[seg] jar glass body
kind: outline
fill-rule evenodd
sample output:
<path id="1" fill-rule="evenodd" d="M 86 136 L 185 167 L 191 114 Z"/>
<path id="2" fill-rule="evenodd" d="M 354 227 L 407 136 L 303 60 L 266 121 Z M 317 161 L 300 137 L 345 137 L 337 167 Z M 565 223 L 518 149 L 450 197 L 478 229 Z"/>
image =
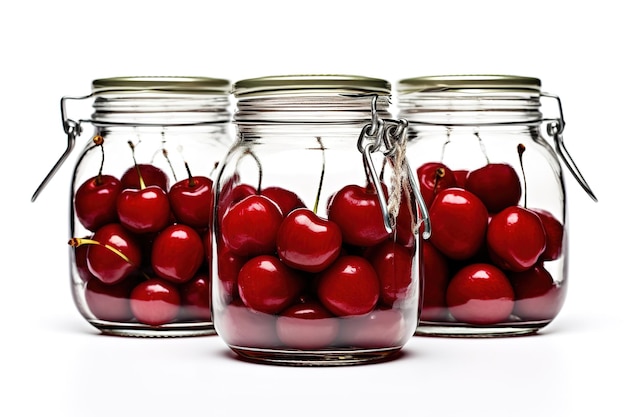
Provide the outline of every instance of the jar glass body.
<path id="1" fill-rule="evenodd" d="M 407 80 L 400 94 L 400 116 L 409 120 L 408 158 L 414 168 L 431 217 L 432 235 L 425 244 L 422 261 L 423 293 L 422 314 L 415 334 L 453 336 L 496 336 L 534 333 L 552 321 L 559 312 L 565 299 L 567 284 L 567 231 L 566 198 L 561 166 L 554 150 L 544 138 L 538 80 L 503 77 L 495 80 L 486 77 L 487 86 L 479 80 L 453 79 L 467 83 L 461 87 L 452 83 L 440 91 L 412 90 L 417 79 Z"/>
<path id="2" fill-rule="evenodd" d="M 98 91 L 93 104 L 95 111 L 90 121 L 95 133 L 81 151 L 73 171 L 70 206 L 70 270 L 72 294 L 77 308 L 88 322 L 105 334 L 129 336 L 187 336 L 215 334 L 210 309 L 210 230 L 213 200 L 213 177 L 215 168 L 232 142 L 227 84 L 224 80 L 193 79 L 194 83 L 215 85 L 225 91 L 176 91 L 180 88 L 190 88 L 188 80 L 166 79 L 164 83 L 141 77 L 141 91 L 136 91 L 136 83 L 123 79 L 114 92 Z M 120 79 L 112 79 L 113 87 Z"/>
<path id="3" fill-rule="evenodd" d="M 413 235 L 414 199 L 410 192 L 402 192 L 397 224 L 390 233 L 384 229 L 378 197 L 366 174 L 362 155 L 357 148 L 357 142 L 364 126 L 371 120 L 370 97 L 342 97 L 332 90 L 293 98 L 301 92 L 285 91 L 275 97 L 263 97 L 250 108 L 248 101 L 240 99 L 235 117 L 238 133 L 237 141 L 221 167 L 216 184 L 213 269 L 213 314 L 217 332 L 230 348 L 243 358 L 257 362 L 296 365 L 339 365 L 374 362 L 393 358 L 414 333 L 418 315 L 419 285 L 418 263 L 420 246 Z M 391 168 L 383 169 L 385 156 L 378 153 L 371 155 L 385 186 L 390 184 Z M 381 114 L 388 115 L 386 96 L 378 99 Z M 258 117 L 260 107 L 269 113 Z"/>

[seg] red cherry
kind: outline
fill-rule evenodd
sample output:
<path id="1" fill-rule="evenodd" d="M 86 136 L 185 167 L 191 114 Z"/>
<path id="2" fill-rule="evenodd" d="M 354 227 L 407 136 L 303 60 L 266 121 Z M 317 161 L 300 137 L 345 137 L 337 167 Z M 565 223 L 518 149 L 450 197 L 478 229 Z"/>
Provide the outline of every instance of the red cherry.
<path id="1" fill-rule="evenodd" d="M 130 295 L 136 280 L 128 278 L 114 284 L 106 284 L 98 279 L 91 279 L 86 283 L 84 291 L 85 301 L 90 311 L 97 319 L 115 322 L 127 322 L 133 319 L 133 314 L 130 307 Z"/>
<path id="2" fill-rule="evenodd" d="M 174 285 L 168 282 L 156 278 L 152 278 L 138 284 L 132 291 L 130 297 L 130 303 L 131 309 L 135 317 L 139 322 L 153 326 L 157 326 L 172 322 L 177 317 L 180 307 L 180 296 L 178 291 Z"/>
<path id="3" fill-rule="evenodd" d="M 231 346 L 240 347 L 250 347 L 259 348 L 274 347 L 279 344 L 278 337 L 276 333 L 276 316 L 262 313 L 252 310 L 243 305 L 242 300 L 235 300 L 224 309 L 220 314 L 216 314 L 216 331 L 225 342 Z"/>
<path id="4" fill-rule="evenodd" d="M 192 228 L 186 225 L 180 224 L 175 224 L 168 227 L 158 234 L 153 244 L 152 248 L 151 263 L 155 273 L 162 278 L 175 283 L 179 283 L 189 281 L 196 273 L 204 260 L 204 248 L 202 240 L 198 233 Z"/>
<path id="5" fill-rule="evenodd" d="M 77 189 L 74 198 L 75 213 L 81 224 L 90 231 L 94 231 L 105 224 L 116 222 L 117 218 L 116 204 L 118 196 L 122 190 L 122 184 L 118 179 L 110 175 L 98 175 L 87 180 Z"/>
<path id="6" fill-rule="evenodd" d="M 265 196 L 251 195 L 232 205 L 224 215 L 221 226 L 222 237 L 227 247 L 236 254 L 243 256 L 251 256 L 274 253 L 276 248 L 276 235 L 283 218 L 282 214 L 277 205 Z"/>
<path id="7" fill-rule="evenodd" d="M 447 259 L 429 242 L 423 242 L 421 264 L 423 279 L 423 293 L 422 308 L 420 316 L 421 320 L 428 321 L 441 321 L 446 319 L 448 315 L 446 300 L 446 294 L 448 283 L 450 276 L 450 270 Z"/>
<path id="8" fill-rule="evenodd" d="M 519 272 L 530 268 L 536 263 L 546 247 L 546 237 L 541 220 L 537 214 L 525 208 L 517 206 L 512 206 L 503 210 L 492 217 L 487 230 L 487 243 L 489 252 L 494 262 L 503 269 Z"/>
<path id="9" fill-rule="evenodd" d="M 309 272 L 318 272 L 327 268 L 340 255 L 342 240 L 341 231 L 338 225 L 331 221 L 319 217 L 311 210 L 304 208 L 299 208 L 290 212 L 282 222 L 278 230 L 276 240 L 277 251 L 280 258 L 287 266 Z"/>
<path id="10" fill-rule="evenodd" d="M 541 209 L 534 208 L 530 210 L 537 214 L 541 220 L 546 236 L 546 247 L 540 258 L 542 260 L 549 261 L 558 259 L 561 255 L 564 241 L 564 228 L 562 223 L 558 220 L 549 211 Z"/>
<path id="11" fill-rule="evenodd" d="M 109 284 L 113 284 L 125 278 L 138 269 L 141 264 L 142 257 L 140 247 L 132 235 L 118 223 L 112 223 L 99 228 L 90 240 L 99 244 L 90 244 L 87 253 L 87 265 L 92 274 L 103 282 Z"/>
<path id="12" fill-rule="evenodd" d="M 246 197 L 256 194 L 256 189 L 252 186 L 248 184 L 239 184 L 235 186 L 232 181 L 228 181 L 221 191 L 219 196 L 218 207 L 218 219 L 222 219 L 226 211 L 234 204 L 242 200 Z"/>
<path id="13" fill-rule="evenodd" d="M 519 177 L 513 167 L 507 164 L 499 163 L 491 163 L 468 173 L 465 184 L 465 188 L 480 198 L 490 213 L 496 213 L 509 206 L 517 205 L 521 196 L 521 186 Z"/>
<path id="14" fill-rule="evenodd" d="M 293 192 L 280 187 L 275 186 L 273 187 L 267 187 L 262 190 L 260 194 L 267 197 L 277 204 L 284 216 L 286 216 L 293 210 L 297 208 L 301 208 L 305 207 L 305 205 L 298 195 Z"/>
<path id="15" fill-rule="evenodd" d="M 170 204 L 166 193 L 160 187 L 154 186 L 149 186 L 142 189 L 124 189 L 117 198 L 117 211 L 120 221 L 126 228 L 135 233 L 146 233 L 157 232 L 163 229 L 166 225 L 170 223 Z"/>
<path id="16" fill-rule="evenodd" d="M 240 270 L 237 280 L 240 297 L 246 306 L 260 312 L 271 314 L 276 314 L 294 302 L 304 287 L 304 282 L 299 273 L 285 266 L 277 257 L 268 255 L 261 255 L 247 261 Z"/>
<path id="17" fill-rule="evenodd" d="M 171 188 L 168 194 L 171 208 L 177 220 L 180 222 L 196 228 L 205 228 L 209 227 L 211 221 L 213 206 L 213 183 L 211 179 L 203 176 L 194 176 L 175 183 Z"/>
<path id="18" fill-rule="evenodd" d="M 429 211 L 432 226 L 431 243 L 446 256 L 457 260 L 468 259 L 478 252 L 483 244 L 488 220 L 488 213 L 480 199 L 467 190 L 456 187 L 440 191 L 435 197 Z"/>
<path id="19" fill-rule="evenodd" d="M 322 272 L 319 278 L 317 289 L 318 296 L 323 305 L 334 314 L 338 316 L 357 315 L 366 314 L 373 310 L 380 296 L 380 283 L 373 267 L 368 261 L 359 256 L 346 255 L 338 258 L 329 268 Z"/>
<path id="20" fill-rule="evenodd" d="M 178 317 L 184 320 L 211 320 L 211 285 L 209 275 L 204 273 L 200 273 L 180 286 L 179 291 L 181 299 L 181 309 Z"/>
<path id="21" fill-rule="evenodd" d="M 169 179 L 166 173 L 159 168 L 151 164 L 136 164 L 126 170 L 121 178 L 121 182 L 124 189 L 140 189 L 142 188 L 138 171 L 140 171 L 145 187 L 152 186 L 157 186 L 167 192 L 169 185 Z"/>
<path id="22" fill-rule="evenodd" d="M 563 305 L 565 293 L 564 287 L 558 285 L 542 264 L 538 264 L 529 269 L 522 272 L 508 274 L 515 294 L 515 305 L 513 314 L 518 316 L 522 320 L 552 320 L 558 313 Z"/>
<path id="23" fill-rule="evenodd" d="M 426 162 L 417 169 L 417 177 L 419 184 L 421 194 L 427 206 L 430 206 L 436 194 L 444 189 L 457 186 L 454 172 L 444 164 L 440 162 Z"/>
<path id="24" fill-rule="evenodd" d="M 87 259 L 88 248 L 91 246 L 86 244 L 77 246 L 74 251 L 74 262 L 78 275 L 83 282 L 87 282 L 92 278 L 96 278 L 89 269 Z"/>
<path id="25" fill-rule="evenodd" d="M 465 188 L 466 180 L 467 180 L 467 176 L 469 172 L 468 170 L 454 170 L 453 173 L 455 178 L 456 184 L 456 186 L 461 188 Z"/>
<path id="26" fill-rule="evenodd" d="M 277 334 L 282 343 L 291 348 L 302 349 L 319 349 L 331 346 L 339 332 L 339 319 L 335 317 L 324 307 L 316 301 L 307 301 L 309 302 L 299 303 L 287 308 L 278 318 L 276 324 L 277 330 Z"/>
<path id="27" fill-rule="evenodd" d="M 222 248 L 218 250 L 218 269 L 217 276 L 221 287 L 220 295 L 224 297 L 224 302 L 227 303 L 234 299 L 239 297 L 238 293 L 237 282 L 238 275 L 241 268 L 249 258 L 243 257 L 235 254 L 226 248 Z"/>
<path id="28" fill-rule="evenodd" d="M 402 301 L 410 297 L 415 288 L 412 284 L 413 282 L 413 253 L 403 246 L 390 240 L 388 240 L 375 247 L 372 251 L 368 252 L 367 257 L 377 274 L 380 284 L 380 300 L 388 306 L 392 306 L 398 301 Z"/>
<path id="29" fill-rule="evenodd" d="M 413 322 L 410 329 L 408 324 L 399 310 L 393 309 L 387 309 L 381 310 L 377 309 L 366 315 L 353 317 L 343 318 L 341 323 L 340 340 L 341 344 L 363 348 L 390 348 L 403 346 L 408 340 L 414 332 L 417 318 Z"/>
<path id="30" fill-rule="evenodd" d="M 328 216 L 330 220 L 334 222 L 340 227 L 343 237 L 343 241 L 351 245 L 360 246 L 373 246 L 385 240 L 390 235 L 386 230 L 384 224 L 379 201 L 373 187 L 366 188 L 355 185 L 347 185 L 340 190 L 334 195 L 330 204 Z"/>
<path id="31" fill-rule="evenodd" d="M 466 265 L 454 275 L 449 284 L 446 297 L 450 312 L 454 318 L 461 322 L 483 325 L 499 323 L 508 320 L 514 306 L 514 293 L 509 281 L 503 272 L 493 265 L 484 263 Z"/>

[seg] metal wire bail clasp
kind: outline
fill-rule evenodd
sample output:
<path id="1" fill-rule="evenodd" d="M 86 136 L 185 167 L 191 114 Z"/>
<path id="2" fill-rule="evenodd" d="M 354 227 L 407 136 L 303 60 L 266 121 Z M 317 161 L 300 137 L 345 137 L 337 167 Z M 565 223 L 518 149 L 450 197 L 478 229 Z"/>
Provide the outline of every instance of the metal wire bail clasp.
<path id="1" fill-rule="evenodd" d="M 81 120 L 78 122 L 68 118 L 65 104 L 66 100 L 82 100 L 91 97 L 91 95 L 80 97 L 62 97 L 60 101 L 62 124 L 63 122 L 63 129 L 67 136 L 67 144 L 64 152 L 37 188 L 31 198 L 31 202 L 34 202 L 62 165 L 72 151 L 75 145 L 76 139 L 82 132 Z"/>
<path id="2" fill-rule="evenodd" d="M 563 161 L 576 180 L 592 199 L 593 201 L 597 202 L 597 198 L 584 178 L 564 145 L 562 132 L 563 132 L 565 125 L 562 108 L 561 101 L 559 97 L 555 95 L 544 93 L 541 95 L 553 99 L 557 101 L 559 113 L 559 118 L 555 120 L 548 120 L 547 133 L 554 138 L 555 144 L 555 149 L 558 155 Z"/>

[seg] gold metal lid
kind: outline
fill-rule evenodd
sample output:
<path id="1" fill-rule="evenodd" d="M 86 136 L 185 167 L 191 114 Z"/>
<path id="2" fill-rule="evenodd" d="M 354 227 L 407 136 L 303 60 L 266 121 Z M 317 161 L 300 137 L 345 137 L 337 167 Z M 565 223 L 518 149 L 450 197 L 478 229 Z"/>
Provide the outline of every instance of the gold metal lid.
<path id="1" fill-rule="evenodd" d="M 447 75 L 427 76 L 403 79 L 399 81 L 397 85 L 399 94 L 438 92 L 477 92 L 481 91 L 504 92 L 518 92 L 539 93 L 541 90 L 541 83 L 540 79 L 531 77 L 509 75 L 468 74 L 464 75 Z"/>
<path id="2" fill-rule="evenodd" d="M 391 84 L 384 79 L 350 75 L 319 74 L 321 75 L 289 75 L 271 76 L 247 79 L 235 82 L 233 86 L 233 95 L 238 98 L 243 97 L 273 96 L 282 94 L 305 93 L 310 93 L 318 91 L 328 92 L 332 91 L 341 94 L 370 94 L 391 95 Z"/>
<path id="3" fill-rule="evenodd" d="M 230 83 L 227 79 L 204 77 L 174 76 L 133 76 L 129 77 L 117 77 L 97 79 L 92 81 L 92 92 L 96 94 L 110 91 L 114 92 L 135 91 L 148 91 L 153 90 L 165 92 L 190 93 L 199 93 L 228 94 L 230 91 Z"/>

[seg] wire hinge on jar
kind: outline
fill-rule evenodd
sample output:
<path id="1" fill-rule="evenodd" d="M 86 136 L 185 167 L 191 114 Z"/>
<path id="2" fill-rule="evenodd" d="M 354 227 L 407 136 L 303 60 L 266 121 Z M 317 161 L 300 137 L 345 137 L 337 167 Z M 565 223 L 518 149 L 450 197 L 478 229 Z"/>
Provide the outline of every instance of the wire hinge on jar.
<path id="1" fill-rule="evenodd" d="M 394 227 L 399 210 L 402 190 L 406 189 L 408 180 L 408 185 L 414 193 L 421 217 L 418 214 L 413 233 L 417 235 L 420 225 L 424 223 L 423 239 L 429 239 L 431 232 L 431 225 L 427 207 L 419 189 L 415 174 L 411 168 L 405 154 L 406 148 L 406 135 L 408 124 L 407 120 L 384 120 L 377 115 L 376 108 L 377 97 L 375 94 L 372 99 L 372 121 L 363 126 L 356 146 L 363 156 L 364 164 L 369 179 L 374 186 L 380 204 L 384 225 L 387 231 L 391 233 Z M 386 197 L 372 158 L 372 153 L 381 151 L 385 157 L 389 159 L 394 169 L 393 182 L 389 200 Z"/>

